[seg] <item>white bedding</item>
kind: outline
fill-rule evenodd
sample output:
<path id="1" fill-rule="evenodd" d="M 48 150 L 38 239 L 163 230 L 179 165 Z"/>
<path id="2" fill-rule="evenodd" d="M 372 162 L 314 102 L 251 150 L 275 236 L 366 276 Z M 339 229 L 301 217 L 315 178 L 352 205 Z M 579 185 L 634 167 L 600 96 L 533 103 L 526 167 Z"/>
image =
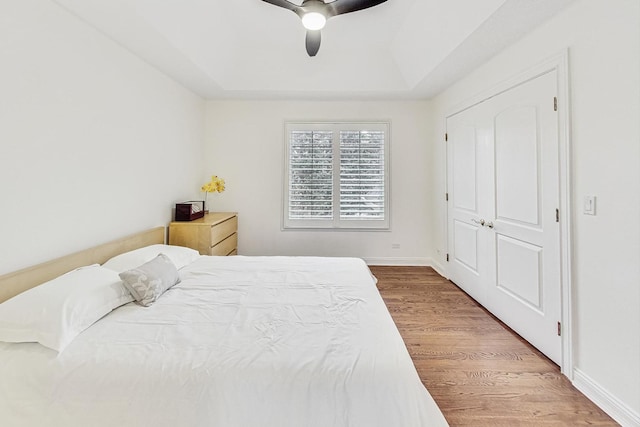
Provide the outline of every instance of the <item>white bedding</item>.
<path id="1" fill-rule="evenodd" d="M 0 344 L 0 426 L 93 426 L 338 427 L 414 427 L 447 425 L 444 417 L 420 381 L 403 342 L 377 290 L 367 267 L 359 259 L 294 257 L 202 257 L 180 271 L 182 281 L 147 308 L 130 303 L 112 312 L 78 336 L 60 355 L 37 344 Z"/>

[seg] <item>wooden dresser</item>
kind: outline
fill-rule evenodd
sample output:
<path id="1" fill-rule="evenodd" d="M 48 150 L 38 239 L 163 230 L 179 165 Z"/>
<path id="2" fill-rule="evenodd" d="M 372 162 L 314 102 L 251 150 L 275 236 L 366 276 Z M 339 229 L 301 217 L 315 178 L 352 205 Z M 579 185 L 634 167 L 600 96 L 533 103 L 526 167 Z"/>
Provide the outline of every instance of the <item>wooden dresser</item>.
<path id="1" fill-rule="evenodd" d="M 199 251 L 200 255 L 215 255 L 224 256 L 237 254 L 237 230 L 238 224 L 237 213 L 229 212 L 213 212 L 207 214 L 202 218 L 186 222 L 171 222 L 169 226 L 169 244 L 188 247 Z"/>

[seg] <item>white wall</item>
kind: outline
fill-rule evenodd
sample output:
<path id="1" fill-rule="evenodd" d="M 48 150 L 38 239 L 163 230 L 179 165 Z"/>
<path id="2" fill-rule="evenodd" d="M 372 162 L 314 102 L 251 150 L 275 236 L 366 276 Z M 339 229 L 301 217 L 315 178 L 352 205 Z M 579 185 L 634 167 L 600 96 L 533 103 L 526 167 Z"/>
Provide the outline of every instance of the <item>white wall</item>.
<path id="1" fill-rule="evenodd" d="M 570 50 L 572 95 L 573 265 L 574 348 L 576 373 L 593 397 L 609 397 L 617 415 L 629 415 L 625 420 L 640 420 L 640 112 L 639 5 L 638 0 L 582 0 L 437 97 L 434 112 L 428 102 L 213 101 L 206 103 L 47 0 L 2 1 L 0 22 L 0 274 L 152 226 L 167 225 L 174 202 L 197 196 L 197 189 L 211 173 L 227 179 L 227 192 L 212 197 L 213 209 L 240 211 L 240 252 L 244 254 L 294 254 L 359 256 L 388 263 L 445 263 L 446 243 L 442 197 L 445 188 L 444 111 L 568 46 Z M 280 231 L 284 123 L 285 119 L 390 119 L 392 123 L 391 232 Z M 598 195 L 598 216 L 588 218 L 576 211 L 584 194 Z"/>
<path id="2" fill-rule="evenodd" d="M 426 163 L 429 149 L 427 141 L 431 131 L 428 119 L 430 115 L 428 102 L 344 102 L 260 101 L 209 101 L 207 112 L 207 136 L 206 173 L 219 175 L 227 180 L 227 192 L 213 195 L 213 210 L 231 210 L 239 212 L 239 253 L 247 255 L 285 255 L 356 256 L 378 263 L 427 263 L 429 219 L 427 213 L 429 209 L 426 194 L 431 186 Z M 391 231 L 281 231 L 284 147 L 284 120 L 391 120 Z M 400 244 L 400 249 L 391 249 L 394 243 Z"/>
<path id="3" fill-rule="evenodd" d="M 569 47 L 570 65 L 572 146 L 573 298 L 574 321 L 573 340 L 576 385 L 627 425 L 640 425 L 640 272 L 640 3 L 636 0 L 580 0 L 562 13 L 448 89 L 434 100 L 437 120 L 434 139 L 443 137 L 446 110 Z M 445 208 L 438 198 L 433 198 L 432 203 L 437 209 L 431 213 L 434 239 L 433 257 L 442 261 L 437 251 L 446 254 Z M 445 153 L 443 144 L 436 144 L 432 166 L 436 188 L 443 192 L 445 187 Z M 584 216 L 581 210 L 584 195 L 597 195 L 597 216 Z"/>
<path id="4" fill-rule="evenodd" d="M 1 2 L 0 29 L 0 274 L 56 257 L 150 227 L 167 224 L 171 218 L 171 207 L 177 201 L 197 195 L 201 177 L 205 102 L 132 55 L 49 0 L 5 0 Z"/>

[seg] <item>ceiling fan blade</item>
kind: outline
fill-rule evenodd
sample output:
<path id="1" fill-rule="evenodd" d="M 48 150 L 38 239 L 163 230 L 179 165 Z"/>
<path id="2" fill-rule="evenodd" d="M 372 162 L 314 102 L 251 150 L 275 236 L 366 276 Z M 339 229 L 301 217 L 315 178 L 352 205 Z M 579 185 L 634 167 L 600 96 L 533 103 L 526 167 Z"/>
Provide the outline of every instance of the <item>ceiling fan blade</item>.
<path id="1" fill-rule="evenodd" d="M 387 1 L 388 0 L 336 0 L 332 2 L 327 4 L 326 6 L 331 16 L 343 14 L 357 11 L 372 7 L 378 5 Z"/>
<path id="2" fill-rule="evenodd" d="M 311 31 L 313 30 L 308 30 L 306 34 L 306 49 L 309 56 L 312 57 L 316 56 L 316 55 L 319 50 L 321 42 L 321 34 L 320 30 Z"/>
<path id="3" fill-rule="evenodd" d="M 271 4 L 277 6 L 287 9 L 288 9 L 296 13 L 298 13 L 301 7 L 297 5 L 290 2 L 286 0 L 263 0 L 263 1 Z"/>

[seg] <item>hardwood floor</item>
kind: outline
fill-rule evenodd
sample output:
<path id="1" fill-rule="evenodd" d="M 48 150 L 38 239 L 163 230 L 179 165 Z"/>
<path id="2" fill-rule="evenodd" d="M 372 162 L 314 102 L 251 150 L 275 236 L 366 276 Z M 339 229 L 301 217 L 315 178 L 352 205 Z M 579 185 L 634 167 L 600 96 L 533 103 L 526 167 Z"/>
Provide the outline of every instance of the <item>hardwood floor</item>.
<path id="1" fill-rule="evenodd" d="M 581 425 L 618 426 L 613 420 L 571 385 L 570 381 L 560 373 L 558 366 L 552 362 L 495 318 L 456 286 L 427 267 L 386 267 L 372 266 L 371 270 L 378 279 L 378 287 L 407 346 L 421 379 L 441 409 L 451 426 L 576 426 Z"/>

